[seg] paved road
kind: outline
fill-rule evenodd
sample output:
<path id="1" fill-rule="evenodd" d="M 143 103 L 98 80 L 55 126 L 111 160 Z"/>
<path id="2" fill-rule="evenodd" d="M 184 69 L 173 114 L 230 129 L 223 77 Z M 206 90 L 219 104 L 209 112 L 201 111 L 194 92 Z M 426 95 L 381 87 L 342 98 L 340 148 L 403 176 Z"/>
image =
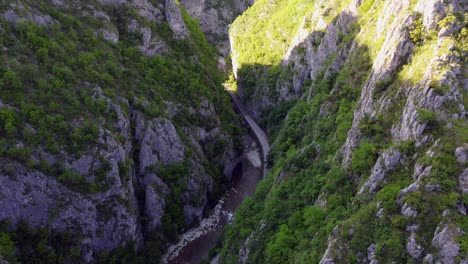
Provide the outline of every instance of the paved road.
<path id="1" fill-rule="evenodd" d="M 263 166 L 263 178 L 265 178 L 267 173 L 267 167 L 266 169 L 267 159 L 268 155 L 270 151 L 270 146 L 267 137 L 265 133 L 250 116 L 240 100 L 236 94 L 232 91 L 228 91 L 236 106 L 242 116 L 247 123 L 255 137 L 256 137 L 257 141 L 260 145 L 261 149 L 262 160 Z"/>

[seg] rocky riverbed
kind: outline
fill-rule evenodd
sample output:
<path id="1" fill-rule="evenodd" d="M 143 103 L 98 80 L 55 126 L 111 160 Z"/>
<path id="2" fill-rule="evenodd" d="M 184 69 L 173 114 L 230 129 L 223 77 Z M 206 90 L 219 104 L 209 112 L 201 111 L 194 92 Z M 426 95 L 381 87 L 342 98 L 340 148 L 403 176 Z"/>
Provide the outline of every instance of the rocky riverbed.
<path id="1" fill-rule="evenodd" d="M 261 167 L 262 165 L 257 144 L 250 140 L 243 156 L 233 172 L 232 183 L 231 187 L 224 197 L 221 198 L 208 217 L 201 220 L 200 224 L 182 235 L 178 243 L 169 247 L 167 254 L 163 256 L 162 263 L 170 263 L 174 264 L 178 263 L 191 264 L 200 262 L 208 257 L 210 249 L 214 248 L 224 231 L 224 227 L 233 220 L 235 210 L 245 198 L 253 194 L 257 184 L 261 178 Z"/>

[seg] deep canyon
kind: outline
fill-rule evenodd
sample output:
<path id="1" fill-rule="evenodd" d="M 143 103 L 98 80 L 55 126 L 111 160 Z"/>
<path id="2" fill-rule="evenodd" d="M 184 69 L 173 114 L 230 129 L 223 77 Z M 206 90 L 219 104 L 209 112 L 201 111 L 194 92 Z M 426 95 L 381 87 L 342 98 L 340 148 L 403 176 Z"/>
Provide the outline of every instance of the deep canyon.
<path id="1" fill-rule="evenodd" d="M 287 0 L 71 0 L 0 0 L 0 263 L 210 263 L 468 263 L 468 71 L 466 66 L 468 51 L 468 2 L 461 0 Z"/>

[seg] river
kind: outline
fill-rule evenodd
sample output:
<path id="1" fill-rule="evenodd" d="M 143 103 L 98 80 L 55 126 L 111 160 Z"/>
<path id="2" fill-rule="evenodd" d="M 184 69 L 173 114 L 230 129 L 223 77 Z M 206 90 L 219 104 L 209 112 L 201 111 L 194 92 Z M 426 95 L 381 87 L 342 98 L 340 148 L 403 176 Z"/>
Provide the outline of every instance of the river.
<path id="1" fill-rule="evenodd" d="M 185 232 L 181 237 L 178 243 L 169 247 L 166 254 L 162 258 L 162 264 L 197 264 L 209 257 L 209 251 L 214 248 L 222 236 L 225 226 L 233 220 L 235 210 L 245 198 L 253 194 L 259 181 L 264 178 L 267 172 L 266 165 L 266 160 L 270 150 L 270 146 L 266 135 L 250 116 L 241 101 L 233 91 L 228 91 L 233 103 L 234 108 L 243 118 L 244 124 L 248 126 L 250 134 L 255 140 L 255 141 L 250 138 L 244 141 L 244 152 L 241 160 L 233 172 L 231 186 L 225 196 L 221 198 L 208 217 L 201 220 L 198 226 Z"/>
<path id="2" fill-rule="evenodd" d="M 169 247 L 168 252 L 162 259 L 162 263 L 173 264 L 196 264 L 208 258 L 210 250 L 216 246 L 223 234 L 225 226 L 233 220 L 235 210 L 245 198 L 253 194 L 257 184 L 262 179 L 262 164 L 259 151 L 256 143 L 251 140 L 249 147 L 245 150 L 241 160 L 233 171 L 231 187 L 225 195 L 214 208 L 209 216 L 203 219 L 198 226 L 184 233 L 177 244 Z"/>

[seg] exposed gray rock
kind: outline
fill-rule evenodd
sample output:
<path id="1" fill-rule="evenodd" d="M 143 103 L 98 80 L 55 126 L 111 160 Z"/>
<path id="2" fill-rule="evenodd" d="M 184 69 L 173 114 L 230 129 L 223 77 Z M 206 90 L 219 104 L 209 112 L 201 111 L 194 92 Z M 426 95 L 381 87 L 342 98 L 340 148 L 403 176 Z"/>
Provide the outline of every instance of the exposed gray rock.
<path id="1" fill-rule="evenodd" d="M 458 147 L 455 152 L 455 156 L 457 157 L 458 163 L 462 165 L 467 163 L 468 159 L 468 147 Z"/>
<path id="2" fill-rule="evenodd" d="M 423 17 L 423 24 L 425 29 L 428 30 L 432 30 L 436 29 L 437 25 L 437 21 L 438 23 L 440 19 L 441 18 L 445 17 L 446 13 L 444 7 L 447 4 L 442 2 L 444 1 L 424 0 L 419 0 L 414 9 L 417 12 L 421 13 Z"/>
<path id="3" fill-rule="evenodd" d="M 386 173 L 392 169 L 401 162 L 402 156 L 400 152 L 396 150 L 390 150 L 383 153 L 378 159 L 372 171 L 370 176 L 361 188 L 359 194 L 363 194 L 365 190 L 369 190 L 371 193 L 375 192 L 377 188 L 379 183 L 384 180 Z"/>
<path id="4" fill-rule="evenodd" d="M 87 155 L 83 155 L 81 158 L 75 161 L 71 164 L 72 169 L 78 173 L 84 176 L 88 174 L 90 171 L 92 167 L 93 161 L 94 163 L 94 158 L 91 156 Z"/>
<path id="5" fill-rule="evenodd" d="M 157 36 L 153 36 L 151 29 L 148 27 L 142 27 L 144 28 L 140 28 L 140 32 L 141 32 L 143 36 L 142 37 L 143 45 L 139 47 L 140 51 L 145 55 L 149 57 L 156 56 L 154 55 L 161 54 L 167 51 L 167 47 L 165 42 Z"/>
<path id="6" fill-rule="evenodd" d="M 108 23 L 110 23 L 110 18 L 105 12 L 96 10 L 94 13 L 93 17 L 101 21 Z"/>
<path id="7" fill-rule="evenodd" d="M 247 9 L 247 7 L 253 4 L 253 0 L 232 0 L 224 1 L 222 4 L 212 0 L 181 0 L 180 3 L 186 9 L 190 16 L 195 17 L 200 23 L 201 30 L 206 34 L 208 41 L 212 43 L 218 48 L 218 52 L 224 57 L 228 57 L 230 51 L 228 31 L 230 25 L 238 15 Z M 221 57 L 220 59 L 225 59 Z"/>
<path id="8" fill-rule="evenodd" d="M 468 168 L 466 169 L 465 169 L 459 177 L 459 184 L 463 194 L 468 193 Z"/>
<path id="9" fill-rule="evenodd" d="M 160 178 L 153 174 L 150 174 L 145 177 L 146 194 L 145 195 L 145 216 L 149 218 L 147 226 L 147 230 L 154 230 L 160 226 L 162 217 L 164 214 L 164 210 L 166 205 L 165 196 L 170 193 L 170 189 L 163 182 Z"/>
<path id="10" fill-rule="evenodd" d="M 382 219 L 385 213 L 385 210 L 382 208 L 381 207 L 377 213 L 376 212 L 376 217 L 380 219 Z"/>
<path id="11" fill-rule="evenodd" d="M 63 1 L 61 0 L 52 0 L 52 4 L 58 7 L 64 7 L 65 5 Z"/>
<path id="12" fill-rule="evenodd" d="M 323 193 L 319 195 L 314 204 L 314 206 L 324 209 L 326 209 L 327 205 L 327 200 L 325 198 Z"/>
<path id="13" fill-rule="evenodd" d="M 362 118 L 366 115 L 373 117 L 376 113 L 376 102 L 373 96 L 377 81 L 385 78 L 391 75 L 396 70 L 412 51 L 413 45 L 409 40 L 405 30 L 413 21 L 412 16 L 407 15 L 401 18 L 402 23 L 395 25 L 388 31 L 384 42 L 374 62 L 372 71 L 363 88 L 361 94 L 358 104 L 354 112 L 354 118 L 352 126 L 348 134 L 345 144 L 342 149 L 343 159 L 342 164 L 347 167 L 350 163 L 352 154 L 357 147 L 360 141 L 359 125 Z M 410 129 L 401 134 L 405 134 L 405 139 L 413 137 L 417 134 L 413 132 L 413 127 L 402 124 L 402 129 Z M 411 123 L 417 117 L 411 116 Z M 381 104 L 380 108 L 384 107 L 389 104 Z M 396 4 L 396 1 L 391 2 Z"/>
<path id="14" fill-rule="evenodd" d="M 242 247 L 239 251 L 239 263 L 246 264 L 244 263 L 248 263 L 248 261 L 250 250 L 250 242 L 253 238 L 254 234 L 252 231 L 251 233 L 247 239 L 244 242 Z"/>
<path id="15" fill-rule="evenodd" d="M 95 33 L 98 35 L 103 36 L 101 37 L 115 44 L 116 43 L 117 43 L 119 39 L 119 35 L 118 32 L 112 32 L 105 29 L 102 29 Z"/>
<path id="16" fill-rule="evenodd" d="M 423 260 L 423 263 L 432 264 L 434 263 L 434 258 L 432 254 L 429 254 L 425 256 Z"/>
<path id="17" fill-rule="evenodd" d="M 376 259 L 376 254 L 375 256 L 376 249 L 376 245 L 374 244 L 372 244 L 368 247 L 367 252 L 367 258 L 370 264 L 378 264 L 378 261 Z"/>
<path id="18" fill-rule="evenodd" d="M 460 231 L 456 227 L 447 224 L 438 227 L 434 233 L 434 237 L 431 244 L 439 250 L 437 257 L 437 260 L 447 264 L 452 264 L 456 263 L 455 259 L 459 254 L 460 246 L 456 240 L 456 238 L 460 235 Z"/>
<path id="19" fill-rule="evenodd" d="M 126 190 L 116 187 L 107 192 L 93 195 L 84 195 L 71 191 L 51 177 L 36 171 L 31 171 L 20 165 L 15 163 L 16 173 L 18 180 L 13 180 L 5 175 L 0 175 L 0 192 L 5 196 L 0 201 L 0 219 L 11 219 L 12 225 L 25 218 L 32 227 L 44 227 L 48 225 L 51 229 L 62 231 L 66 230 L 86 238 L 82 241 L 81 248 L 83 256 L 92 256 L 93 252 L 98 252 L 102 250 L 112 250 L 130 239 L 136 241 L 138 245 L 141 241 L 141 235 L 137 227 L 138 219 L 123 206 L 111 198 L 116 195 L 126 197 L 128 194 Z"/>
<path id="20" fill-rule="evenodd" d="M 161 22 L 163 19 L 163 15 L 160 9 L 155 7 L 152 3 L 147 0 L 133 0 L 133 5 L 138 11 L 141 16 L 147 19 L 152 22 Z"/>
<path id="21" fill-rule="evenodd" d="M 467 209 L 464 203 L 462 202 L 458 202 L 457 205 L 457 211 L 461 214 L 466 216 L 467 214 Z"/>
<path id="22" fill-rule="evenodd" d="M 32 22 L 38 25 L 45 27 L 50 27 L 54 25 L 54 21 L 49 15 L 35 14 L 28 14 L 28 15 L 27 19 Z"/>
<path id="23" fill-rule="evenodd" d="M 190 226 L 197 222 L 201 220 L 206 203 L 208 202 L 207 195 L 208 192 L 212 191 L 213 187 L 213 181 L 199 165 L 197 161 L 191 160 L 190 165 L 192 172 L 186 186 L 186 191 L 183 196 L 184 206 L 184 214 L 187 226 Z M 193 203 L 194 197 L 198 202 Z"/>
<path id="24" fill-rule="evenodd" d="M 3 17 L 7 22 L 16 24 L 17 23 L 22 20 L 24 21 L 28 21 L 44 27 L 52 27 L 56 22 L 49 15 L 45 15 L 34 9 L 26 11 L 24 6 L 20 3 L 17 3 L 16 10 L 17 8 L 18 12 L 15 12 L 15 11 L 11 9 L 7 11 L 3 14 Z"/>
<path id="25" fill-rule="evenodd" d="M 164 166 L 172 163 L 189 162 L 190 175 L 184 175 L 185 191 L 181 197 L 187 225 L 193 225 L 202 217 L 208 202 L 208 194 L 213 191 L 213 180 L 204 167 L 208 161 L 205 153 L 205 147 L 219 139 L 226 143 L 223 153 L 219 153 L 219 165 L 228 179 L 238 158 L 233 146 L 231 137 L 223 128 L 213 103 L 206 99 L 190 108 L 186 105 L 174 104 L 172 113 L 167 113 L 171 119 L 182 110 L 189 110 L 191 114 L 202 116 L 209 121 L 201 127 L 175 127 L 169 119 L 157 118 L 150 120 L 135 109 L 134 102 L 138 99 L 117 97 L 107 98 L 101 88 L 96 87 L 92 98 L 105 100 L 107 104 L 106 112 L 114 117 L 105 120 L 106 127 L 112 127 L 112 132 L 100 127 L 98 142 L 75 156 L 60 149 L 58 153 L 51 154 L 38 147 L 30 157 L 35 162 L 44 160 L 50 167 L 60 164 L 82 176 L 85 182 L 91 183 L 99 178 L 99 189 L 103 184 L 103 190 L 99 192 L 85 192 L 63 184 L 53 175 L 49 175 L 16 163 L 12 164 L 13 177 L 0 172 L 0 220 L 11 218 L 13 225 L 21 219 L 27 219 L 32 227 L 46 227 L 58 231 L 71 231 L 75 237 L 80 237 L 82 257 L 85 263 L 93 262 L 95 255 L 103 251 L 111 251 L 133 240 L 137 248 L 141 248 L 145 231 L 160 228 L 167 202 L 165 198 L 172 194 L 170 188 L 155 174 L 146 170 L 157 164 Z M 120 37 L 113 20 L 108 12 L 109 8 L 101 5 L 126 5 L 137 10 L 140 16 L 158 26 L 166 19 L 176 38 L 183 39 L 189 37 L 189 31 L 184 22 L 179 7 L 174 0 L 159 1 L 137 0 L 100 0 L 96 2 L 52 0 L 52 4 L 66 12 L 71 9 L 78 19 L 89 17 L 99 20 L 103 27 L 94 33 L 113 43 L 117 43 Z M 29 21 L 45 27 L 60 26 L 58 22 L 34 9 L 33 2 L 13 1 L 11 10 L 0 14 L 8 23 Z M 133 13 L 128 19 L 128 31 L 142 34 L 142 43 L 139 49 L 146 56 L 160 55 L 169 49 L 158 33 L 145 26 L 140 17 L 133 17 Z M 96 170 L 109 163 L 109 170 L 97 178 Z M 82 126 L 83 119 L 75 119 L 70 125 Z M 148 218 L 147 224 L 141 224 L 140 217 Z M 189 157 L 185 155 L 189 149 L 193 156 Z M 11 107 L 0 102 L 0 107 Z M 131 169 L 127 172 L 127 168 L 122 169 L 122 164 Z M 97 123 L 102 124 L 104 120 L 98 119 Z M 203 131 L 199 135 L 192 131 Z M 0 165 L 7 162 L 0 159 Z M 143 191 L 137 193 L 134 188 Z M 38 128 L 30 127 L 32 131 Z M 179 133 L 187 134 L 182 137 Z M 87 86 L 93 85 L 85 82 Z"/>
<path id="26" fill-rule="evenodd" d="M 416 162 L 414 169 L 413 178 L 414 179 L 416 180 L 407 187 L 401 191 L 400 192 L 398 197 L 397 202 L 400 206 L 402 203 L 403 199 L 407 193 L 415 192 L 421 188 L 421 183 L 422 179 L 430 174 L 432 170 L 432 166 L 424 167 Z"/>
<path id="27" fill-rule="evenodd" d="M 189 35 L 189 31 L 186 26 L 181 14 L 181 11 L 179 7 L 175 2 L 174 0 L 165 0 L 165 15 L 169 25 L 173 33 L 175 38 L 180 39 L 184 39 Z"/>
<path id="28" fill-rule="evenodd" d="M 440 185 L 438 184 L 428 184 L 425 186 L 425 190 L 428 192 L 436 192 L 440 191 Z"/>
<path id="29" fill-rule="evenodd" d="M 146 168 L 154 165 L 159 162 L 165 165 L 176 162 L 182 162 L 184 158 L 184 150 L 185 148 L 175 129 L 175 128 L 169 120 L 162 118 L 158 118 L 149 122 L 141 140 L 140 155 L 140 172 L 144 172 Z"/>
<path id="30" fill-rule="evenodd" d="M 328 239 L 328 245 L 326 250 L 319 264 L 334 264 L 335 262 L 335 258 L 340 258 L 340 247 L 338 243 L 338 238 L 340 234 L 340 231 L 338 227 L 335 227 Z"/>
<path id="31" fill-rule="evenodd" d="M 8 22 L 13 23 L 15 23 L 21 19 L 21 17 L 16 14 L 13 10 L 9 10 L 3 14 L 4 19 Z"/>
<path id="32" fill-rule="evenodd" d="M 121 5 L 128 2 L 127 1 L 127 0 L 100 0 L 98 1 L 105 5 Z"/>
<path id="33" fill-rule="evenodd" d="M 415 232 L 419 230 L 419 226 L 415 224 L 405 227 L 405 231 L 414 233 Z"/>
<path id="34" fill-rule="evenodd" d="M 423 247 L 419 244 L 417 242 L 415 233 L 412 233 L 410 237 L 407 242 L 406 246 L 406 250 L 409 255 L 413 258 L 415 259 L 419 259 L 422 255 L 424 251 Z"/>
<path id="35" fill-rule="evenodd" d="M 412 217 L 414 218 L 415 217 L 419 214 L 418 213 L 417 211 L 412 209 L 407 203 L 405 203 L 402 208 L 401 210 L 401 214 L 405 216 Z"/>

